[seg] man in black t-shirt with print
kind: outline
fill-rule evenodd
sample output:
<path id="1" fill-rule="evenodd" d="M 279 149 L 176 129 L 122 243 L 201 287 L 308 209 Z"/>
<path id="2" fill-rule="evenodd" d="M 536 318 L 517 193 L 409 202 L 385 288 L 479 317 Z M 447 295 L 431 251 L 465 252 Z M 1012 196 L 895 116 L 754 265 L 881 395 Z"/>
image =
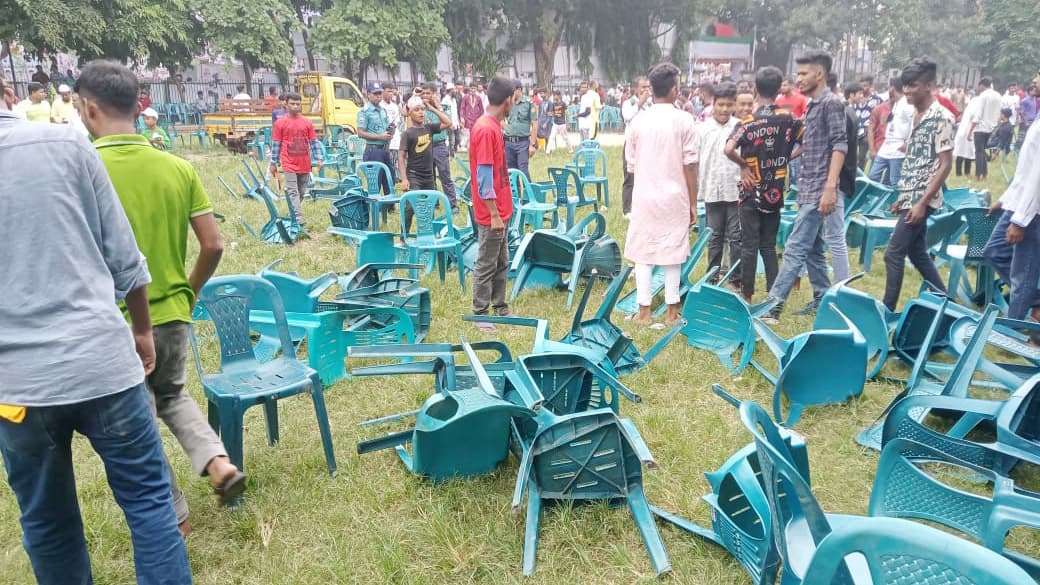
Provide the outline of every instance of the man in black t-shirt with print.
<path id="1" fill-rule="evenodd" d="M 761 254 L 766 274 L 767 290 L 771 289 L 779 269 L 776 248 L 777 232 L 779 228 L 791 155 L 803 132 L 803 124 L 786 110 L 778 108 L 774 103 L 783 81 L 783 74 L 775 67 L 764 67 L 757 73 L 755 81 L 757 90 L 756 109 L 752 116 L 741 120 L 725 148 L 726 156 L 741 167 L 740 204 L 740 218 L 742 231 L 741 252 L 741 265 L 747 267 L 757 266 L 757 256 Z M 741 293 L 749 303 L 754 293 L 756 272 L 753 268 L 741 271 Z"/>
<path id="2" fill-rule="evenodd" d="M 401 147 L 398 163 L 401 178 L 401 188 L 403 192 L 414 190 L 436 190 L 432 135 L 451 127 L 452 122 L 432 97 L 425 98 L 413 95 L 407 102 L 406 111 L 407 127 L 402 134 Z M 405 232 L 410 231 L 414 211 L 409 204 L 405 210 Z M 426 111 L 434 113 L 440 121 L 436 123 L 425 123 Z"/>

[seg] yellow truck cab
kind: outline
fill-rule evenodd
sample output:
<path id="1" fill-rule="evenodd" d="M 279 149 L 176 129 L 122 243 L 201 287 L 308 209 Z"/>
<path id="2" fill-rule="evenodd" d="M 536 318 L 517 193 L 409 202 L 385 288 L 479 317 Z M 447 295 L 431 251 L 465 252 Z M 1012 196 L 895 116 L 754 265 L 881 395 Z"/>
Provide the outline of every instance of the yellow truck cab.
<path id="1" fill-rule="evenodd" d="M 348 79 L 317 74 L 305 74 L 297 78 L 302 99 L 303 114 L 311 120 L 319 134 L 323 133 L 325 126 L 338 124 L 347 133 L 355 133 L 357 116 L 365 101 L 362 93 L 354 82 Z M 241 137 L 251 132 L 258 133 L 264 128 L 272 126 L 272 104 L 263 100 L 244 100 L 220 99 L 217 106 L 217 111 L 203 115 L 203 126 L 207 133 L 214 138 Z"/>

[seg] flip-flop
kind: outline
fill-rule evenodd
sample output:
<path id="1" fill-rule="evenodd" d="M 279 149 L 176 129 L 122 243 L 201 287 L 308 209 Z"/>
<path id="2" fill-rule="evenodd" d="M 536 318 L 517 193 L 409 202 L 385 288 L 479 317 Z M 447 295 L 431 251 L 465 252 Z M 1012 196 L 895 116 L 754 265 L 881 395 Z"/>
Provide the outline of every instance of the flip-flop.
<path id="1" fill-rule="evenodd" d="M 241 470 L 236 470 L 234 474 L 225 481 L 221 486 L 212 488 L 221 505 L 226 505 L 242 494 L 246 488 L 246 476 Z"/>

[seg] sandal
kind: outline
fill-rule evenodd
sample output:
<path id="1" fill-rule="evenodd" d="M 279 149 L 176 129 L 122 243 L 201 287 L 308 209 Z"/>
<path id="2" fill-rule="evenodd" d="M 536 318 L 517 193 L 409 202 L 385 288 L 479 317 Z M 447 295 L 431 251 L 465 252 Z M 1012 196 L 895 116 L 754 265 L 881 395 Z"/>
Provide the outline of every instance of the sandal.
<path id="1" fill-rule="evenodd" d="M 236 470 L 222 485 L 213 488 L 213 492 L 221 505 L 227 505 L 244 492 L 246 488 L 246 476 L 241 470 Z"/>

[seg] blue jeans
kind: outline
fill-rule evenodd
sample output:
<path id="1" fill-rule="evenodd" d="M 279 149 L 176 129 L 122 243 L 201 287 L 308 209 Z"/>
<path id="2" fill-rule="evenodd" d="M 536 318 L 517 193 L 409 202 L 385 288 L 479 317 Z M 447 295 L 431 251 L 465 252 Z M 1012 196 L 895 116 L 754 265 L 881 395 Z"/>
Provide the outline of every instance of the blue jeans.
<path id="1" fill-rule="evenodd" d="M 846 239 L 845 220 L 845 195 L 838 190 L 834 211 L 823 218 L 824 224 L 824 241 L 830 251 L 834 278 L 836 282 L 848 279 L 850 271 Z"/>
<path id="2" fill-rule="evenodd" d="M 1013 319 L 1024 320 L 1029 316 L 1030 309 L 1040 306 L 1040 292 L 1038 288 L 1040 281 L 1040 219 L 1034 217 L 1025 231 L 1023 241 L 1013 246 L 1007 243 L 1006 234 L 1013 212 L 1005 211 L 995 228 L 984 250 L 985 259 L 997 272 L 1001 279 L 1011 286 L 1008 317 Z"/>
<path id="3" fill-rule="evenodd" d="M 530 180 L 529 165 L 529 154 L 530 140 L 526 137 L 518 141 L 512 142 L 507 138 L 505 142 L 505 147 L 506 163 L 508 168 L 514 168 L 520 170 Z"/>
<path id="4" fill-rule="evenodd" d="M 821 298 L 830 285 L 824 248 L 824 236 L 825 218 L 819 214 L 817 204 L 806 204 L 799 207 L 798 213 L 785 247 L 781 269 L 768 295 L 770 299 L 776 299 L 782 307 L 803 267 L 807 268 L 809 278 L 814 290 L 814 298 Z"/>
<path id="5" fill-rule="evenodd" d="M 457 207 L 455 186 L 451 175 L 450 162 L 450 153 L 447 144 L 443 142 L 436 142 L 432 144 L 435 169 L 435 174 L 441 183 L 443 191 L 448 198 L 452 208 Z"/>
<path id="6" fill-rule="evenodd" d="M 900 158 L 890 159 L 878 157 L 871 162 L 870 170 L 868 176 L 869 179 L 887 186 L 897 186 L 901 175 L 901 168 L 904 159 Z"/>
<path id="7" fill-rule="evenodd" d="M 39 585 L 91 585 L 93 581 L 76 491 L 71 444 L 73 431 L 84 435 L 101 458 L 114 496 L 124 513 L 131 532 L 137 580 L 140 585 L 189 585 L 192 581 L 185 544 L 177 525 L 168 473 L 160 436 L 146 387 L 143 383 L 128 390 L 100 398 L 70 405 L 28 408 L 25 418 L 19 425 L 0 418 L 0 447 L 10 486 L 20 506 L 23 541 Z"/>

